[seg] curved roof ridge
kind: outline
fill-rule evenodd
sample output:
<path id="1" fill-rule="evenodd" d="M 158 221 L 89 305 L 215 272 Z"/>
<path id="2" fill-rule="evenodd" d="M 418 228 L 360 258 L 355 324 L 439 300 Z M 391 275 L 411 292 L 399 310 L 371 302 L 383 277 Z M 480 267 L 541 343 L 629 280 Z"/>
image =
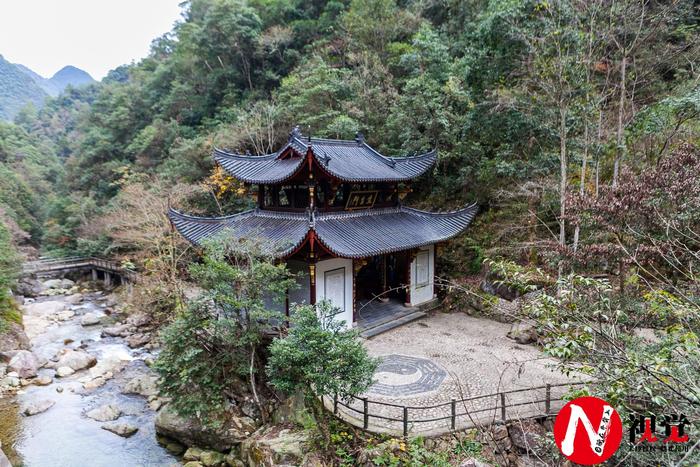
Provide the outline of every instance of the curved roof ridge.
<path id="1" fill-rule="evenodd" d="M 385 208 L 379 208 L 365 209 L 350 211 L 337 211 L 315 212 L 314 215 L 316 219 L 326 220 L 331 219 L 340 219 L 358 217 L 365 217 L 401 212 L 401 207 L 387 207 Z"/>
<path id="2" fill-rule="evenodd" d="M 456 210 L 448 211 L 436 212 L 420 210 L 420 209 L 408 207 L 409 206 L 402 206 L 403 210 L 414 213 L 419 215 L 423 215 L 433 217 L 447 217 L 465 213 L 470 212 L 475 212 L 478 210 L 478 206 L 476 202 L 475 202 L 467 206 Z"/>
<path id="3" fill-rule="evenodd" d="M 383 156 L 396 162 L 409 161 L 413 161 L 421 159 L 431 158 L 437 155 L 437 148 L 434 148 L 424 153 L 402 156 Z"/>
<path id="4" fill-rule="evenodd" d="M 188 220 L 201 221 L 205 222 L 210 221 L 216 222 L 228 220 L 239 217 L 246 217 L 255 214 L 258 209 L 253 209 L 232 214 L 223 216 L 197 216 L 189 214 L 184 213 L 174 208 L 170 207 L 168 211 L 168 217 L 173 216 L 183 220 Z"/>
<path id="5" fill-rule="evenodd" d="M 243 154 L 229 152 L 220 148 L 214 147 L 214 156 L 224 157 L 237 159 L 242 160 L 252 160 L 250 159 L 258 160 L 262 160 L 275 158 L 279 155 L 280 151 L 263 155 Z M 287 148 L 285 146 L 283 149 Z"/>

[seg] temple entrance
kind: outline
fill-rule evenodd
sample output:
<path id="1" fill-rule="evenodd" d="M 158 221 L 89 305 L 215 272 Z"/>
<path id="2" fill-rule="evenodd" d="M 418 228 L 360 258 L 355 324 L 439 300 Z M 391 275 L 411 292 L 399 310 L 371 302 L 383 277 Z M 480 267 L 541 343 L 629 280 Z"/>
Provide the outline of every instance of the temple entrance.
<path id="1" fill-rule="evenodd" d="M 406 290 L 404 286 L 407 281 L 408 262 L 406 253 L 401 252 L 392 254 L 374 256 L 367 259 L 365 265 L 356 273 L 356 300 L 364 302 L 375 301 L 382 303 L 392 300 L 399 303 L 404 303 L 406 298 Z"/>
<path id="2" fill-rule="evenodd" d="M 405 251 L 391 254 L 375 256 L 367 259 L 365 264 L 356 274 L 355 302 L 356 319 L 357 327 L 363 331 L 363 336 L 367 330 L 378 329 L 388 326 L 416 313 L 417 308 L 405 306 L 407 291 L 405 286 L 408 280 L 409 257 Z"/>

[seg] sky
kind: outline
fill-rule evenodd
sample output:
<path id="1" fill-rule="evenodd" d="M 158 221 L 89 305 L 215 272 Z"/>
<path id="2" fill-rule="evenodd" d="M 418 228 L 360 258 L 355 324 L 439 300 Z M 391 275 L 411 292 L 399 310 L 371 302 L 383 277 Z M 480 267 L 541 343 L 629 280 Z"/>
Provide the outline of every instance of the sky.
<path id="1" fill-rule="evenodd" d="M 98 81 L 117 66 L 139 60 L 147 55 L 152 40 L 171 30 L 175 22 L 180 19 L 181 10 L 179 5 L 183 0 L 0 0 L 0 54 L 8 61 L 24 65 L 43 76 L 48 78 L 66 65 L 73 65 L 86 71 Z"/>

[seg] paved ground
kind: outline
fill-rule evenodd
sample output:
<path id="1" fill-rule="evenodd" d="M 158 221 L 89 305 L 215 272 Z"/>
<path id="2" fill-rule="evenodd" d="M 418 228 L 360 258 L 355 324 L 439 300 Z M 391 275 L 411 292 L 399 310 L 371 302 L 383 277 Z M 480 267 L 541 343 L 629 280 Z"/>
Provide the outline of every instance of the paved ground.
<path id="1" fill-rule="evenodd" d="M 365 394 L 367 399 L 409 406 L 409 420 L 426 419 L 451 416 L 450 402 L 453 397 L 459 399 L 551 384 L 565 383 L 570 381 L 553 368 L 554 361 L 544 356 L 535 346 L 518 344 L 506 337 L 510 325 L 457 313 L 446 314 L 438 312 L 428 317 L 385 333 L 365 341 L 370 353 L 384 359 L 376 374 L 377 383 Z M 463 404 L 457 403 L 457 427 L 463 427 L 501 417 L 500 396 L 494 396 Z M 545 390 L 534 392 L 530 391 L 506 395 L 506 404 L 522 404 L 515 408 L 508 407 L 507 417 L 543 413 Z M 413 433 L 437 432 L 450 430 L 450 420 L 410 423 L 409 430 Z M 399 407 L 388 407 L 370 403 L 368 412 L 391 418 L 403 419 L 403 409 Z M 376 431 L 402 431 L 402 422 L 382 420 L 370 417 L 370 423 Z M 346 415 L 356 417 L 355 422 L 361 423 L 362 415 L 341 406 Z M 566 387 L 552 388 L 552 396 L 558 396 L 567 391 Z M 362 402 L 355 401 L 350 405 L 362 412 Z M 474 413 L 473 411 L 496 407 L 500 408 Z M 553 403 L 551 407 L 555 409 L 561 405 Z M 439 407 L 432 406 L 448 403 Z"/>

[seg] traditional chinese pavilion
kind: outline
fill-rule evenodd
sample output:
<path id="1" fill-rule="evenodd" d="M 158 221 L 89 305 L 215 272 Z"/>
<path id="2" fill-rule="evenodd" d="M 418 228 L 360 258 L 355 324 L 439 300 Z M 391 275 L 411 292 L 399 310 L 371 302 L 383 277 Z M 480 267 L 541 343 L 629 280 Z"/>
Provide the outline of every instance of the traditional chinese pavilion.
<path id="1" fill-rule="evenodd" d="M 406 321 L 423 314 L 419 307 L 435 299 L 434 276 L 437 244 L 463 232 L 477 213 L 476 204 L 454 212 L 433 213 L 402 206 L 402 198 L 409 190 L 410 182 L 430 169 L 436 161 L 436 150 L 409 157 L 386 157 L 368 145 L 360 133 L 354 140 L 321 139 L 305 136 L 296 128 L 290 133 L 287 143 L 275 153 L 259 156 L 234 154 L 217 149 L 213 153 L 216 162 L 233 177 L 257 188 L 257 208 L 225 217 L 194 217 L 171 209 L 169 216 L 176 229 L 190 242 L 198 246 L 208 238 L 224 232 L 228 235 L 254 236 L 271 245 L 276 256 L 297 274 L 300 288 L 289 292 L 286 308 L 288 314 L 290 303 L 316 303 L 325 299 L 340 309 L 339 318 L 367 329 L 381 326 L 390 321 Z"/>

